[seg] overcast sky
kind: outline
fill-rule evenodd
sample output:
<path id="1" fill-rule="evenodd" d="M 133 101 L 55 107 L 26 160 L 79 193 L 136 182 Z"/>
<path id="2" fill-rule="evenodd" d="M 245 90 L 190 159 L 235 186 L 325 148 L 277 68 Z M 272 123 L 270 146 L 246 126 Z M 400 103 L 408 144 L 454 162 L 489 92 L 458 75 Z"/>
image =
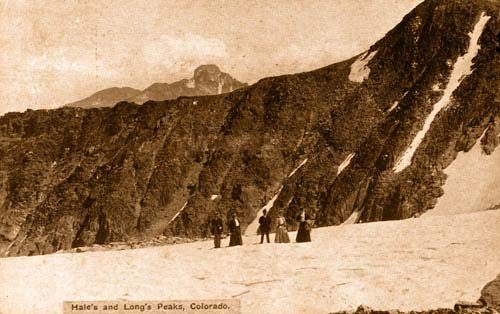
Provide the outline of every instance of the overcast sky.
<path id="1" fill-rule="evenodd" d="M 85 97 L 101 89 L 116 86 L 127 86 L 143 89 L 154 82 L 169 82 L 191 77 L 193 69 L 202 64 L 214 63 L 240 81 L 253 83 L 264 77 L 310 70 L 348 58 L 365 50 L 393 27 L 422 0 L 414 0 L 248 1 L 192 1 L 78 0 L 42 1 L 0 0 L 0 114 L 10 111 L 23 111 L 27 108 L 53 108 Z"/>

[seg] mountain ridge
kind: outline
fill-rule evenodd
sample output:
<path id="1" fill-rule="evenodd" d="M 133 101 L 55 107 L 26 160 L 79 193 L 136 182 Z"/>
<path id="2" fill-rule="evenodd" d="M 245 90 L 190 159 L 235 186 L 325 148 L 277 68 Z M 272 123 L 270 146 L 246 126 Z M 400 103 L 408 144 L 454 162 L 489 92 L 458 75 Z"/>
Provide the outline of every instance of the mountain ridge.
<path id="1" fill-rule="evenodd" d="M 43 254 L 74 247 L 152 237 L 159 235 L 193 237 L 207 235 L 210 214 L 239 211 L 244 228 L 254 220 L 258 210 L 277 195 L 271 214 L 280 209 L 285 211 L 288 223 L 293 227 L 296 215 L 302 207 L 315 216 L 318 226 L 338 225 L 356 213 L 363 222 L 409 218 L 431 209 L 443 192 L 441 187 L 447 179 L 443 170 L 453 162 L 460 151 L 469 151 L 479 138 L 484 153 L 491 153 L 497 147 L 500 130 L 500 106 L 497 94 L 500 79 L 500 57 L 496 51 L 498 27 L 498 2 L 428 0 L 418 6 L 384 37 L 358 56 L 314 71 L 263 79 L 251 86 L 221 95 L 179 98 L 160 102 L 148 101 L 141 106 L 123 101 L 112 108 L 83 109 L 75 108 L 8 114 L 0 118 L 0 251 L 5 255 Z M 461 78 L 446 107 L 436 113 L 406 168 L 399 172 L 394 171 L 395 165 L 411 144 L 442 97 L 456 62 L 470 50 L 470 36 L 483 14 L 490 17 L 478 38 L 479 51 L 473 59 L 472 72 Z"/>
<path id="2" fill-rule="evenodd" d="M 194 70 L 192 79 L 184 79 L 170 83 L 154 83 L 143 90 L 136 89 L 129 87 L 112 87 L 99 91 L 84 99 L 64 105 L 70 107 L 94 108 L 97 107 L 112 107 L 117 103 L 123 101 L 133 102 L 140 104 L 150 100 L 159 101 L 170 99 L 175 99 L 182 96 L 191 96 L 212 95 L 230 92 L 239 88 L 247 87 L 247 83 L 242 83 L 233 78 L 228 74 L 221 71 L 216 65 L 210 64 L 199 66 Z"/>

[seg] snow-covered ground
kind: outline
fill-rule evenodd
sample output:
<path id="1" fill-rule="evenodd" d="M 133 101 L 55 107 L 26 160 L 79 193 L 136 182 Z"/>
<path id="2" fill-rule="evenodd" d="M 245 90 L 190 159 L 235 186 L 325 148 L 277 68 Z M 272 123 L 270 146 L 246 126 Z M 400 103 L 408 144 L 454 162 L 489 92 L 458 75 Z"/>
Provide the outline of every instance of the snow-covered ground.
<path id="1" fill-rule="evenodd" d="M 124 251 L 93 252 L 0 259 L 0 313 L 61 313 L 62 300 L 152 300 L 234 298 L 241 299 L 243 313 L 324 313 L 355 308 L 362 303 L 376 309 L 420 310 L 441 307 L 450 307 L 458 300 L 475 301 L 479 297 L 481 288 L 496 276 L 500 270 L 500 211 L 485 211 L 460 215 L 424 217 L 407 220 L 360 224 L 314 229 L 312 233 L 313 243 L 257 244 L 258 236 L 244 237 L 244 246 L 213 250 L 211 241 Z M 222 243 L 227 246 L 228 238 Z"/>
<path id="2" fill-rule="evenodd" d="M 473 31 L 469 33 L 469 43 L 467 52 L 463 55 L 458 57 L 454 64 L 447 84 L 442 97 L 438 102 L 434 104 L 432 112 L 427 117 L 421 130 L 416 135 L 411 143 L 395 165 L 394 170 L 396 173 L 400 172 L 410 165 L 414 154 L 424 138 L 437 114 L 448 105 L 451 100 L 453 92 L 458 88 L 463 79 L 472 73 L 473 60 L 477 55 L 480 49 L 479 40 L 484 28 L 490 17 L 483 12 L 482 12 L 479 20 L 475 25 Z"/>

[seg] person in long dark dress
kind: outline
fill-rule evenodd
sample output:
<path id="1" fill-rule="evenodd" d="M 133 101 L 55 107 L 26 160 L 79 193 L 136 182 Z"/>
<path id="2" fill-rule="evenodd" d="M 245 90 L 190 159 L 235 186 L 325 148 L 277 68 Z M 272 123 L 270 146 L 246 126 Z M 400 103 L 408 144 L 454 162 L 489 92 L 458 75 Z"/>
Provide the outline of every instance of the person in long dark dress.
<path id="1" fill-rule="evenodd" d="M 237 212 L 233 212 L 232 217 L 228 224 L 229 225 L 230 235 L 230 242 L 229 246 L 231 246 L 242 245 L 242 241 L 241 230 L 240 222 L 237 216 Z"/>
<path id="2" fill-rule="evenodd" d="M 213 220 L 211 222 L 211 231 L 214 237 L 214 247 L 216 248 L 220 248 L 221 246 L 221 236 L 223 232 L 223 223 L 222 218 L 221 218 L 219 213 L 217 213 Z"/>
<path id="3" fill-rule="evenodd" d="M 303 209 L 299 215 L 297 217 L 297 221 L 299 222 L 299 226 L 296 237 L 296 242 L 310 242 L 311 240 L 310 231 L 312 226 L 311 225 L 310 216 L 306 213 L 304 209 Z"/>

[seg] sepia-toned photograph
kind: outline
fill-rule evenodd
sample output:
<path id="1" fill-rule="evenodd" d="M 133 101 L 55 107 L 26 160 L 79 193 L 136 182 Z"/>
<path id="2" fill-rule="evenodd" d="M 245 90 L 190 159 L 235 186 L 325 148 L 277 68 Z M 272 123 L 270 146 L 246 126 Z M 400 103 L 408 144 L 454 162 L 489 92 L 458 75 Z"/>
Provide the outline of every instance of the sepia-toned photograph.
<path id="1" fill-rule="evenodd" d="M 322 314 L 500 314 L 500 0 L 106 0 L 0 0 L 0 219 L 0 314 Z"/>

